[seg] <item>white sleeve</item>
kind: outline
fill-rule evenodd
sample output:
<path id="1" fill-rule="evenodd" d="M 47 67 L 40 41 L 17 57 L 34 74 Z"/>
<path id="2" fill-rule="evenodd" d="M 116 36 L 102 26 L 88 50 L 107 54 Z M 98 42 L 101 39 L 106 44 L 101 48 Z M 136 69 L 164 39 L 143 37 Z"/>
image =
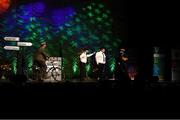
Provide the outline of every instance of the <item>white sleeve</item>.
<path id="1" fill-rule="evenodd" d="M 87 54 L 87 57 L 90 57 L 95 54 L 93 53 L 89 54 Z"/>

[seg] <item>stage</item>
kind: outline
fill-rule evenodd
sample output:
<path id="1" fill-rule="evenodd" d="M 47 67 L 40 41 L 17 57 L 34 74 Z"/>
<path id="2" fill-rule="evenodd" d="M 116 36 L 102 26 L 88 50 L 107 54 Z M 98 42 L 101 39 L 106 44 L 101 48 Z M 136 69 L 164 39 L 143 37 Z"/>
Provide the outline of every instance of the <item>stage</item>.
<path id="1" fill-rule="evenodd" d="M 12 80 L 2 79 L 0 81 L 0 88 L 2 88 L 6 86 L 17 88 L 19 87 L 24 88 L 32 88 L 30 87 L 36 88 L 37 86 L 37 88 L 41 86 L 43 88 L 49 87 L 50 88 L 113 88 L 123 88 L 131 90 L 141 88 L 143 92 L 144 91 L 153 90 L 159 89 L 162 90 L 167 88 L 172 89 L 180 88 L 180 82 L 178 81 L 163 81 L 137 80 L 129 80 L 131 81 L 126 80 L 120 81 L 122 80 L 104 80 L 100 81 L 96 79 L 91 79 L 82 81 L 79 79 L 68 79 L 60 81 L 38 81 L 30 79 L 26 80 L 28 79 L 22 80 L 21 78 L 20 80 L 16 79 Z"/>
<path id="2" fill-rule="evenodd" d="M 99 0 L 95 1 L 89 0 L 3 0 L 0 6 L 0 99 L 0 118 L 40 118 L 44 119 L 51 118 L 99 118 L 103 119 L 112 118 L 166 118 L 179 116 L 180 110 L 179 98 L 180 84 L 179 77 L 180 69 L 180 51 L 173 39 L 169 40 L 166 34 L 162 43 L 163 34 L 159 34 L 159 21 L 155 20 L 148 22 L 146 20 L 140 20 L 141 15 L 137 17 L 137 12 L 135 12 L 134 22 L 137 26 L 132 30 L 134 34 L 132 40 L 128 34 L 128 2 L 125 0 L 120 1 L 116 0 Z M 105 80 L 99 81 L 94 78 L 98 78 L 96 54 L 87 59 L 85 70 L 86 75 L 93 78 L 86 81 L 80 81 L 81 69 L 79 56 L 81 52 L 85 48 L 89 50 L 88 54 L 100 52 L 102 47 L 105 47 L 106 63 L 104 71 L 105 78 L 110 78 Z M 46 43 L 47 47 L 44 51 L 48 56 L 48 60 L 46 60 L 47 70 L 46 72 L 55 79 L 59 79 L 58 82 L 49 80 L 39 81 L 32 79 L 42 79 L 42 70 L 36 66 L 34 67 L 36 52 L 42 47 L 42 43 Z M 120 49 L 124 49 L 128 57 L 127 71 L 129 76 L 136 80 L 115 80 L 118 74 L 122 78 L 117 69 Z M 143 29 L 138 30 L 139 25 L 144 21 L 143 25 L 151 32 Z M 159 12 L 150 10 L 151 13 L 147 12 L 146 15 L 155 15 Z M 167 42 L 169 45 L 162 45 Z M 131 11 L 137 10 L 137 6 L 136 8 Z"/>

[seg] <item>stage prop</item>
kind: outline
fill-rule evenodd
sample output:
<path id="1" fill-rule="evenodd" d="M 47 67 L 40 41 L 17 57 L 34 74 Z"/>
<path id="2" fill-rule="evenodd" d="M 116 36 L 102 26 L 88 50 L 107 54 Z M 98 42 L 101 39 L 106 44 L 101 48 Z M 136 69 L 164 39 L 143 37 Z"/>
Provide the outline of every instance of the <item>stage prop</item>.
<path id="1" fill-rule="evenodd" d="M 47 72 L 48 76 L 51 76 L 49 78 L 44 80 L 44 82 L 58 82 L 62 81 L 62 58 L 60 57 L 50 57 L 48 61 L 46 61 L 47 68 Z"/>
<path id="2" fill-rule="evenodd" d="M 154 59 L 153 72 L 153 77 L 158 77 L 159 80 L 164 80 L 165 78 L 164 79 L 165 73 L 165 69 L 164 71 L 165 67 L 165 55 L 164 54 L 160 52 L 160 48 L 158 47 L 154 47 L 154 56 L 153 54 Z"/>

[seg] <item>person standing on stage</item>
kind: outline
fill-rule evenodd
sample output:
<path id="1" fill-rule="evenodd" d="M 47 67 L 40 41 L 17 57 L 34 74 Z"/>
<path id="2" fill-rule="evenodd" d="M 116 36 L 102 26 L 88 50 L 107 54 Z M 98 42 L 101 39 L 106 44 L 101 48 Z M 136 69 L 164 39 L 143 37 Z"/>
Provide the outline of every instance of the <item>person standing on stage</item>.
<path id="1" fill-rule="evenodd" d="M 95 52 L 90 54 L 86 54 L 89 52 L 87 49 L 83 49 L 81 54 L 80 55 L 80 74 L 81 80 L 87 80 L 86 66 L 87 62 L 88 62 L 87 58 L 90 57 L 95 54 Z"/>
<path id="2" fill-rule="evenodd" d="M 41 78 L 40 77 L 41 80 L 47 78 L 46 70 L 47 68 L 45 61 L 46 63 L 46 59 L 47 61 L 49 57 L 45 51 L 46 46 L 47 48 L 46 42 L 44 42 L 42 43 L 41 44 L 39 48 L 36 52 L 34 57 L 34 61 L 35 65 L 38 65 L 36 66 L 40 67 L 41 74 L 40 76 Z"/>
<path id="3" fill-rule="evenodd" d="M 125 49 L 121 48 L 116 59 L 116 75 L 115 75 L 117 80 L 125 80 L 129 79 L 127 64 L 128 58 L 126 54 L 125 53 L 126 50 Z"/>
<path id="4" fill-rule="evenodd" d="M 104 72 L 105 72 L 106 57 L 105 53 L 105 49 L 106 48 L 102 47 L 99 52 L 96 53 L 95 57 L 98 69 L 98 80 L 104 80 L 105 78 Z"/>

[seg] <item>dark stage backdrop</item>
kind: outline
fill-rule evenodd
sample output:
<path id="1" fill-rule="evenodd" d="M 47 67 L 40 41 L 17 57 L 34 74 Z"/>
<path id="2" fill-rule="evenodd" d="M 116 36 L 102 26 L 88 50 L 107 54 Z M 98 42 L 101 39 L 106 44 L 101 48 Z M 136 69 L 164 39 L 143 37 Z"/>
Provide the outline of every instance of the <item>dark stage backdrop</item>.
<path id="1" fill-rule="evenodd" d="M 17 61 L 20 61 L 17 58 L 17 54 L 21 54 L 24 58 L 26 70 L 32 67 L 33 61 L 33 57 L 34 51 L 39 47 L 40 43 L 46 41 L 48 46 L 47 51 L 50 56 L 63 57 L 63 63 L 64 73 L 66 74 L 66 78 L 75 78 L 79 76 L 79 55 L 80 49 L 85 47 L 90 49 L 90 52 L 98 51 L 101 46 L 107 47 L 107 63 L 108 61 L 107 70 L 108 76 L 112 76 L 114 72 L 115 68 L 115 61 L 114 57 L 119 47 L 127 42 L 127 22 L 121 22 L 125 20 L 123 14 L 118 16 L 117 17 L 116 9 L 113 9 L 112 0 L 16 0 L 10 1 L 5 4 L 9 4 L 9 8 L 3 10 L 0 14 L 0 40 L 1 38 L 0 47 L 0 51 L 1 61 L 6 60 L 5 59 L 11 63 L 14 74 L 17 72 Z M 16 42 L 6 42 L 2 40 L 6 36 L 16 36 L 20 37 L 20 41 L 26 41 L 34 43 L 32 47 L 27 47 L 22 50 L 18 53 L 15 51 L 7 51 L 2 48 L 6 45 L 16 45 Z M 94 62 L 94 55 L 87 66 L 87 71 L 90 76 L 93 76 Z M 120 13 L 124 13 L 123 9 L 121 8 Z M 124 6 L 121 3 L 121 7 Z"/>

